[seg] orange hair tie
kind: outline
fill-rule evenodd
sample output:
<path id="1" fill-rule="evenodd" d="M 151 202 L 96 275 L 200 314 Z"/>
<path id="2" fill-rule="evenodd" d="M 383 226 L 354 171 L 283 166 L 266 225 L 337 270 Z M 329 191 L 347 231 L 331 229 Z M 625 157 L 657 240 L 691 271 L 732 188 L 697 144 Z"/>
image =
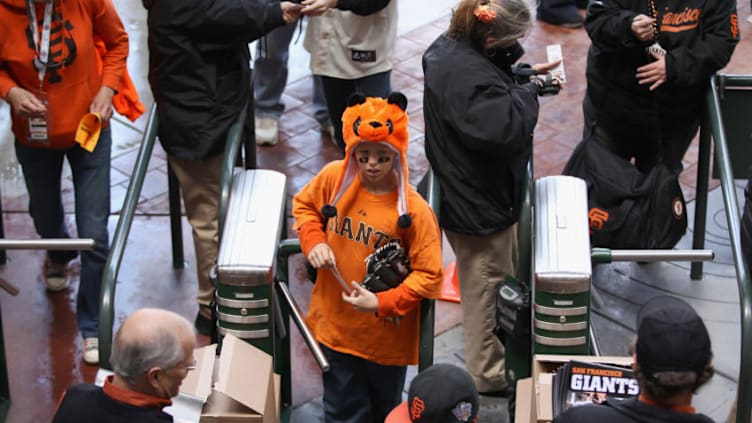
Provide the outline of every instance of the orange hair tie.
<path id="1" fill-rule="evenodd" d="M 474 9 L 474 14 L 479 21 L 486 24 L 489 24 L 495 20 L 496 16 L 496 12 L 490 9 L 490 7 L 487 3 L 483 5 L 479 5 Z"/>

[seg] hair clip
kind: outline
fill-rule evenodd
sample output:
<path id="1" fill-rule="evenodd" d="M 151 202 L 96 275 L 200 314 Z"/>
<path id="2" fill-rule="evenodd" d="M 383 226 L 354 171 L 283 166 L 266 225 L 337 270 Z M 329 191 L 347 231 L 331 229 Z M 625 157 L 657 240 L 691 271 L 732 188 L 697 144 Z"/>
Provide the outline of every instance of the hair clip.
<path id="1" fill-rule="evenodd" d="M 490 6 L 487 2 L 487 4 L 478 5 L 474 10 L 474 14 L 477 19 L 482 23 L 489 24 L 495 20 L 496 16 L 496 12 L 490 8 Z"/>

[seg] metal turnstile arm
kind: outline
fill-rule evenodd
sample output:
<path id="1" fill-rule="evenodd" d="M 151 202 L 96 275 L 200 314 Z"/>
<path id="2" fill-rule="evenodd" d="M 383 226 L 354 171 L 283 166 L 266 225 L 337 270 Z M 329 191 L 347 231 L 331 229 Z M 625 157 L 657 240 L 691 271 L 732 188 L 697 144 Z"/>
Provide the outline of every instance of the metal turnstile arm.
<path id="1" fill-rule="evenodd" d="M 291 313 L 293 320 L 296 324 L 303 338 L 314 356 L 321 369 L 325 372 L 329 370 L 329 363 L 322 350 L 305 323 L 300 310 L 290 292 L 286 282 L 282 281 L 278 281 L 275 283 L 285 303 L 288 307 Z"/>

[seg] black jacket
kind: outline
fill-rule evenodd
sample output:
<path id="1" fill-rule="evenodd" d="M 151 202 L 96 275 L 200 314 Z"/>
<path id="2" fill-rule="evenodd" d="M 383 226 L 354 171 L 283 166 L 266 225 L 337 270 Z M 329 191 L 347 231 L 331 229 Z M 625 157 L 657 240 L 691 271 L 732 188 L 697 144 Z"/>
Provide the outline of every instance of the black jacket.
<path id="1" fill-rule="evenodd" d="M 103 392 L 102 388 L 91 384 L 79 384 L 67 390 L 51 423 L 100 423 L 104 422 L 113 423 L 168 423 L 173 422 L 172 416 L 156 408 L 139 407 L 114 400 Z"/>
<path id="2" fill-rule="evenodd" d="M 552 423 L 599 423 L 603 422 L 616 423 L 713 423 L 712 419 L 702 414 L 681 413 L 650 405 L 633 398 L 617 404 L 608 403 L 601 405 L 591 405 L 572 407 L 554 419 Z"/>
<path id="3" fill-rule="evenodd" d="M 710 76 L 728 63 L 739 39 L 739 30 L 735 1 L 725 0 L 654 0 L 655 8 L 658 14 L 658 42 L 668 52 L 665 59 L 667 82 L 650 93 L 649 84 L 638 85 L 637 68 L 653 61 L 644 50 L 646 46 L 635 37 L 631 30 L 632 19 L 640 13 L 652 17 L 648 0 L 599 0 L 590 3 L 585 27 L 592 41 L 587 62 L 588 99 L 596 111 L 598 122 L 614 135 L 636 125 L 644 135 L 659 133 L 662 122 L 690 122 L 699 118 Z"/>
<path id="4" fill-rule="evenodd" d="M 533 132 L 538 116 L 537 88 L 533 83 L 518 84 L 514 81 L 509 64 L 495 63 L 467 43 L 456 41 L 441 35 L 427 50 L 423 57 L 424 81 L 424 114 L 426 129 L 425 149 L 427 157 L 438 180 L 441 198 L 439 214 L 439 221 L 442 228 L 465 234 L 484 235 L 495 233 L 512 225 L 518 220 L 523 197 L 522 183 L 531 154 Z"/>
<path id="5" fill-rule="evenodd" d="M 167 153 L 182 159 L 199 160 L 222 152 L 228 130 L 250 97 L 250 76 L 248 43 L 284 23 L 280 3 L 257 0 L 143 0 L 144 7 L 148 10 L 149 81 L 157 106 L 160 141 Z"/>

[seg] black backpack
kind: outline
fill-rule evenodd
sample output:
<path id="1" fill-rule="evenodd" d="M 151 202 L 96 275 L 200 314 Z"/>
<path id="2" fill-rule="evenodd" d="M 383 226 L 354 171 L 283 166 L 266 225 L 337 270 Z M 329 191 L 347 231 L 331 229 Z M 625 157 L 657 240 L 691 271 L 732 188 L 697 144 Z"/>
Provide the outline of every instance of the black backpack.
<path id="1" fill-rule="evenodd" d="M 678 175 L 660 161 L 647 173 L 642 173 L 630 162 L 614 153 L 606 146 L 592 139 L 581 141 L 566 164 L 563 174 L 582 178 L 586 181 L 588 189 L 588 213 L 590 228 L 591 246 L 596 247 L 605 247 L 615 249 L 669 249 L 675 246 L 687 230 L 687 219 L 684 199 L 678 180 Z"/>

